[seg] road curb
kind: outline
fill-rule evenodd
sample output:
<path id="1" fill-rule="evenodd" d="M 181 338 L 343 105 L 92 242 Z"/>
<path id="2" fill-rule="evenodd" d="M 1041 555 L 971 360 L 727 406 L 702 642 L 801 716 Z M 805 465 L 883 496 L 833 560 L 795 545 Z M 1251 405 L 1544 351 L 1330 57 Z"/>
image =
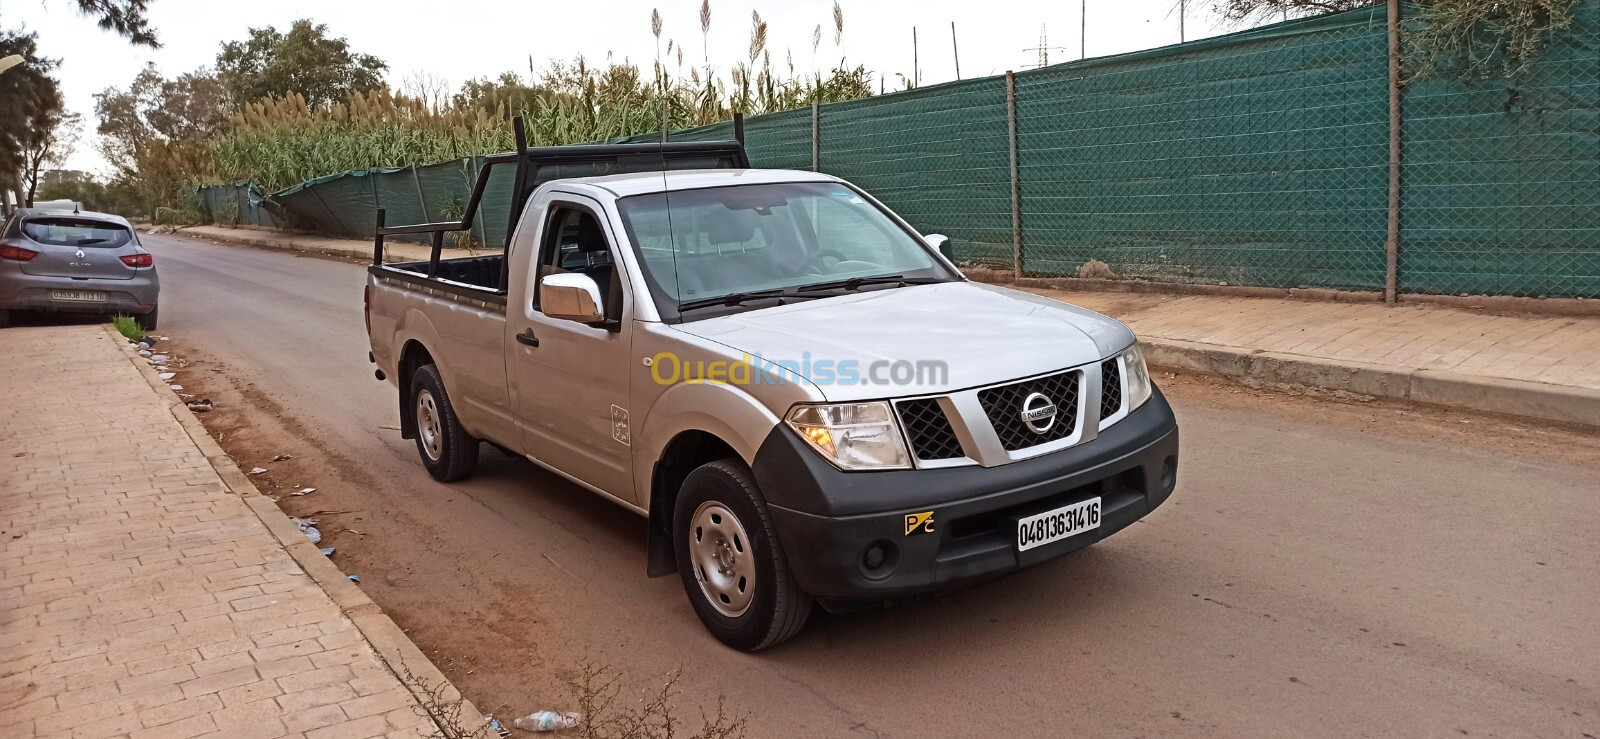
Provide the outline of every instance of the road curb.
<path id="1" fill-rule="evenodd" d="M 1600 391 L 1510 379 L 1474 376 L 1435 370 L 1411 369 L 1263 351 L 1240 347 L 1169 339 L 1141 337 L 1147 359 L 1153 366 L 1222 376 L 1247 384 L 1274 387 L 1307 387 L 1360 394 L 1380 398 L 1502 414 L 1600 428 Z"/>
<path id="2" fill-rule="evenodd" d="M 270 498 L 259 493 L 250 480 L 212 438 L 196 416 L 159 376 L 159 372 L 141 358 L 114 326 L 107 324 L 105 328 L 111 339 L 166 404 L 169 411 L 207 459 L 229 493 L 239 496 L 290 556 L 354 624 L 384 664 L 421 705 L 459 702 L 459 721 L 474 722 L 482 715 L 383 610 L 326 557 Z M 454 727 L 439 727 L 445 736 L 453 736 Z M 478 725 L 461 726 L 470 734 Z M 436 723 L 439 717 L 429 715 Z"/>
<path id="3" fill-rule="evenodd" d="M 180 229 L 168 235 L 205 239 L 238 246 L 342 258 L 358 258 L 371 259 L 371 250 L 342 249 L 314 246 L 299 241 L 266 239 L 252 237 L 244 235 L 205 233 L 186 233 Z M 404 261 L 389 258 L 386 254 L 385 262 Z"/>

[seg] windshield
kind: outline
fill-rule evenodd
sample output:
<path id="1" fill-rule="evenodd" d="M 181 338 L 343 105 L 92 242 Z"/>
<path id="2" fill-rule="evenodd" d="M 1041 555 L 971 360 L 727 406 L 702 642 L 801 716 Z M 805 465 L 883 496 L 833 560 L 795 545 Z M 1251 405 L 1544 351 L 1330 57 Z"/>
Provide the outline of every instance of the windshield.
<path id="1" fill-rule="evenodd" d="M 919 240 L 855 190 L 840 183 L 803 182 L 735 186 L 629 196 L 618 201 L 618 209 L 660 310 L 666 316 L 676 315 L 679 304 L 723 296 L 802 287 L 850 279 L 892 275 L 912 279 L 954 279 L 952 275 Z"/>
<path id="2" fill-rule="evenodd" d="M 117 224 L 81 219 L 53 218 L 40 218 L 23 221 L 21 229 L 28 238 L 38 243 L 50 245 L 105 248 L 121 246 L 132 238 L 129 230 Z"/>

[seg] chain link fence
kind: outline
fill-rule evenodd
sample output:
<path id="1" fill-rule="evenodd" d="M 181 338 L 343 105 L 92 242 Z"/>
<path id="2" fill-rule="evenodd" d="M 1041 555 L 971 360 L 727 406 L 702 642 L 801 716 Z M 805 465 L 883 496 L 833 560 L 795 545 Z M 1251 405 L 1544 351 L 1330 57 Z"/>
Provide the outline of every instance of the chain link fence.
<path id="1" fill-rule="evenodd" d="M 1085 276 L 1177 283 L 1380 291 L 1389 286 L 1385 243 L 1389 224 L 1389 144 L 1388 25 L 1382 6 L 1293 21 L 1185 44 L 750 118 L 745 122 L 747 151 L 755 167 L 818 170 L 848 179 L 877 196 L 923 232 L 948 235 L 957 259 L 1035 276 Z M 1600 0 L 1581 0 L 1573 27 L 1551 33 L 1550 46 L 1519 79 L 1463 84 L 1433 79 L 1405 86 L 1401 99 L 1401 163 L 1398 260 L 1393 286 L 1398 292 L 1600 298 Z M 337 235 L 370 237 L 377 208 L 388 208 L 390 224 L 450 219 L 450 203 L 465 203 L 479 164 L 474 159 L 420 167 L 339 173 L 270 196 L 298 225 Z M 491 183 L 478 224 L 478 243 L 499 245 L 505 232 L 507 183 Z M 732 139 L 731 122 L 669 133 L 678 141 Z M 659 131 L 617 141 L 656 141 Z"/>

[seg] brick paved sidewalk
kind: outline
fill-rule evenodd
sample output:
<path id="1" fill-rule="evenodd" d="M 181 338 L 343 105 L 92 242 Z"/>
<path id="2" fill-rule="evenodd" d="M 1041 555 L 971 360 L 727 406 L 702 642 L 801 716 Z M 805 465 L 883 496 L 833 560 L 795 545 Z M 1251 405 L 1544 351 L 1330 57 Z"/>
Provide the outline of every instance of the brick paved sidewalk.
<path id="1" fill-rule="evenodd" d="M 1462 375 L 1516 380 L 1600 391 L 1600 317 L 1500 315 L 1449 307 L 1417 305 L 1391 307 L 1376 303 L 1353 303 L 1244 297 L 1169 295 L 1090 291 L 1028 290 L 1119 318 L 1142 337 L 1175 340 L 1324 359 L 1386 365 L 1400 369 L 1445 371 Z"/>
<path id="2" fill-rule="evenodd" d="M 289 554 L 243 499 L 232 493 L 156 391 L 102 326 L 57 326 L 0 330 L 0 375 L 7 379 L 0 406 L 0 684 L 0 737 L 117 736 L 177 738 L 195 736 L 420 737 L 436 730 L 352 620 Z"/>

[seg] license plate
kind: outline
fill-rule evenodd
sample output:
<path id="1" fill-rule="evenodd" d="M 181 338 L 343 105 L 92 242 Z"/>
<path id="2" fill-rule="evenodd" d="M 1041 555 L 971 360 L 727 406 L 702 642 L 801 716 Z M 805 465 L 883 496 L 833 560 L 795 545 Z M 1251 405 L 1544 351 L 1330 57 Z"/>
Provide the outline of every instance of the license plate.
<path id="1" fill-rule="evenodd" d="M 51 294 L 53 300 L 89 302 L 107 302 L 107 294 L 103 292 L 83 291 L 53 290 Z"/>
<path id="2" fill-rule="evenodd" d="M 1017 536 L 1018 551 L 1024 551 L 1067 538 L 1098 528 L 1101 517 L 1101 498 L 1097 497 L 1088 500 L 1024 518 L 1018 521 Z"/>

